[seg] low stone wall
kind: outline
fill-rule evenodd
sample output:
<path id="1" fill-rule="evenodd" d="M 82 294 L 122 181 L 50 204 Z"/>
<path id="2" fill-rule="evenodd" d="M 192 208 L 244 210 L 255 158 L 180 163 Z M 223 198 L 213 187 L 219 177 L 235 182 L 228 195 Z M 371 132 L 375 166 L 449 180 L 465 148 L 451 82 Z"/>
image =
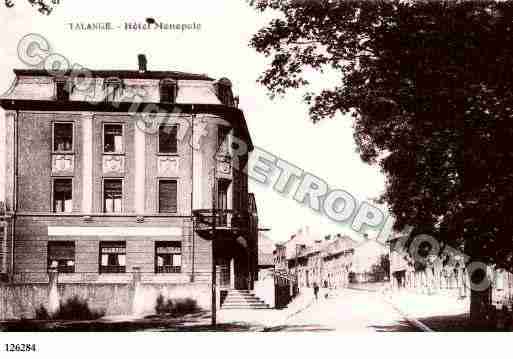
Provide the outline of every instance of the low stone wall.
<path id="1" fill-rule="evenodd" d="M 76 296 L 86 299 L 91 309 L 105 311 L 106 315 L 134 314 L 139 315 L 154 313 L 154 309 L 157 297 L 162 294 L 165 299 L 191 298 L 197 301 L 200 308 L 209 309 L 211 297 L 210 285 L 201 283 L 193 283 L 171 284 L 162 283 L 112 284 L 86 283 L 82 284 L 57 284 L 60 302 Z M 0 320 L 27 318 L 34 318 L 36 310 L 42 305 L 48 309 L 50 288 L 48 284 L 5 284 L 0 286 Z"/>
<path id="2" fill-rule="evenodd" d="M 254 282 L 254 292 L 256 296 L 262 300 L 272 308 L 275 308 L 276 304 L 275 291 L 275 281 L 273 275 L 269 275 Z"/>

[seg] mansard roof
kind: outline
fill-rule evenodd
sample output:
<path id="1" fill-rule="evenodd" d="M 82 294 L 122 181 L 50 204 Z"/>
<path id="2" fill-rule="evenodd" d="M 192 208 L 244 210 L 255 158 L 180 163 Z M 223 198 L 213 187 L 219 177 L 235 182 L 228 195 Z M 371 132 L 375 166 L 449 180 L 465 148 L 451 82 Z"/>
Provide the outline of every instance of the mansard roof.
<path id="1" fill-rule="evenodd" d="M 204 74 L 200 74 L 176 71 L 147 71 L 141 72 L 137 70 L 92 70 L 88 69 L 84 72 L 94 77 L 103 78 L 118 77 L 121 79 L 127 78 L 140 79 L 161 79 L 170 78 L 178 80 L 197 80 L 214 81 L 214 79 Z M 42 69 L 14 69 L 14 73 L 18 76 L 54 76 L 54 74 Z M 69 76 L 72 74 L 69 72 L 63 74 L 63 76 Z M 84 75 L 80 71 L 79 75 Z"/>

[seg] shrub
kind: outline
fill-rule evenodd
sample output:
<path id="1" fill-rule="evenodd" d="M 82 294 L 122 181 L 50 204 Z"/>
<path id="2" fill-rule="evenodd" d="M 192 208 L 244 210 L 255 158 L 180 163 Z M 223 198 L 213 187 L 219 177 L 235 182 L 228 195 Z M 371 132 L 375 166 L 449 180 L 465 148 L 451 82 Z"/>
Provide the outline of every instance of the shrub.
<path id="1" fill-rule="evenodd" d="M 61 303 L 60 307 L 55 319 L 72 320 L 93 320 L 102 317 L 105 313 L 102 311 L 91 310 L 86 300 L 81 299 L 77 296 L 73 296 L 75 297 L 70 298 L 63 304 Z"/>
<path id="2" fill-rule="evenodd" d="M 94 320 L 99 318 L 105 315 L 105 311 L 91 310 L 86 300 L 82 299 L 75 295 L 74 297 L 67 299 L 67 301 L 63 303 L 61 301 L 59 309 L 54 315 L 50 315 L 44 306 L 41 305 L 36 311 L 36 319 L 45 320 L 53 319 L 56 320 Z"/>
<path id="3" fill-rule="evenodd" d="M 175 315 L 182 315 L 197 312 L 199 308 L 198 307 L 197 302 L 193 299 L 189 298 L 185 298 L 183 299 L 178 299 L 173 302 L 174 306 L 173 310 Z"/>
<path id="4" fill-rule="evenodd" d="M 46 308 L 42 305 L 41 305 L 36 309 L 36 313 L 35 318 L 39 320 L 47 320 L 51 319 L 49 314 Z"/>
<path id="5" fill-rule="evenodd" d="M 165 300 L 165 298 L 161 295 L 159 295 L 156 301 L 155 310 L 158 315 L 168 314 L 174 316 L 179 316 L 188 314 L 196 312 L 199 310 L 197 303 L 194 299 L 189 298 L 169 299 Z"/>
<path id="6" fill-rule="evenodd" d="M 169 304 L 172 304 L 170 300 L 168 300 L 166 304 L 165 300 L 161 293 L 157 298 L 156 303 L 155 310 L 157 314 L 161 314 L 168 313 L 170 310 L 170 308 L 168 308 Z"/>

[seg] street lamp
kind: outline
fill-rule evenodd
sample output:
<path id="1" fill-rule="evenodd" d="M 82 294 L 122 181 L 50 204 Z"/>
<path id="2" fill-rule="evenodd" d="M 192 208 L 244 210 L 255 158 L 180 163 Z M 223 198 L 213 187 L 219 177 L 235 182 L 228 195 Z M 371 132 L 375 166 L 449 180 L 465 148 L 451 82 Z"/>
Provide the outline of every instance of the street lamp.
<path id="1" fill-rule="evenodd" d="M 213 156 L 213 165 L 212 170 L 213 176 L 212 181 L 212 224 L 211 228 L 212 232 L 212 265 L 211 270 L 212 282 L 211 287 L 212 291 L 211 296 L 211 309 L 212 313 L 211 322 L 212 326 L 216 326 L 216 302 L 217 292 L 216 288 L 217 284 L 217 270 L 215 260 L 215 255 L 214 251 L 216 238 L 217 206 L 217 160 L 218 154 L 222 147 L 222 144 L 218 144 Z"/>

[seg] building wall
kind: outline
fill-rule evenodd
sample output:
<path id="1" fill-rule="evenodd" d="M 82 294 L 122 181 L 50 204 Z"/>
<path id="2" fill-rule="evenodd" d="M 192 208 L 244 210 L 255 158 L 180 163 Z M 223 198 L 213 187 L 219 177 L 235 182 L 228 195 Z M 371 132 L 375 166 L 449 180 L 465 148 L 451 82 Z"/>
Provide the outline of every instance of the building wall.
<path id="1" fill-rule="evenodd" d="M 168 225 L 183 228 L 183 233 L 179 238 L 151 237 L 123 238 L 123 236 L 95 238 L 87 237 L 66 237 L 65 240 L 75 240 L 76 268 L 77 276 L 67 275 L 71 281 L 101 281 L 105 280 L 124 281 L 124 275 L 107 275 L 95 276 L 98 272 L 99 249 L 98 244 L 100 240 L 127 240 L 127 271 L 134 266 L 141 267 L 143 278 L 149 278 L 154 271 L 154 243 L 158 240 L 182 240 L 182 275 L 168 274 L 166 279 L 172 282 L 189 280 L 191 275 L 197 280 L 210 280 L 211 243 L 192 231 L 191 209 L 193 190 L 193 179 L 199 181 L 200 208 L 210 208 L 212 202 L 213 168 L 215 161 L 213 154 L 217 146 L 217 128 L 219 124 L 228 125 L 227 121 L 211 116 L 206 120 L 200 117 L 199 121 L 204 123 L 200 146 L 193 152 L 189 135 L 185 135 L 178 143 L 178 154 L 169 156 L 179 161 L 175 172 L 164 176 L 158 171 L 158 135 L 145 134 L 144 153 L 144 188 L 136 188 L 135 155 L 136 149 L 134 145 L 135 132 L 139 130 L 131 117 L 123 114 L 91 114 L 92 124 L 92 193 L 85 192 L 83 167 L 88 166 L 81 151 L 84 145 L 81 120 L 85 116 L 77 113 L 55 114 L 23 112 L 19 116 L 19 131 L 27 136 L 19 136 L 18 179 L 18 211 L 16 225 L 14 256 L 16 278 L 21 281 L 46 281 L 46 263 L 48 241 L 64 239 L 48 237 L 48 226 L 123 226 Z M 52 213 L 52 141 L 52 121 L 73 121 L 75 128 L 74 147 L 73 196 L 73 215 Z M 125 172 L 113 175 L 103 173 L 102 129 L 104 123 L 123 123 Z M 123 214 L 102 215 L 102 178 L 123 177 Z M 177 215 L 163 216 L 158 214 L 158 179 L 171 178 L 178 180 Z M 247 178 L 235 178 L 230 190 L 240 192 L 247 189 Z M 179 116 L 167 121 L 191 129 L 189 117 Z M 144 213 L 137 212 L 135 201 L 139 191 L 144 191 Z M 84 207 L 83 195 L 92 195 L 92 206 L 90 212 Z M 199 172 L 193 173 L 192 156 L 197 156 L 201 164 Z M 230 207 L 241 207 L 239 199 L 230 194 Z M 85 224 L 82 215 L 91 216 L 92 224 Z M 136 222 L 136 215 L 145 216 L 143 225 Z M 191 256 L 194 238 L 194 258 Z M 165 276 L 159 274 L 157 280 L 162 280 Z"/>
<path id="2" fill-rule="evenodd" d="M 6 128 L 5 112 L 0 108 L 0 201 L 5 203 L 5 182 L 7 173 L 6 170 L 7 161 L 6 144 L 6 140 L 7 140 L 6 136 L 7 126 Z"/>
<path id="3" fill-rule="evenodd" d="M 130 281 L 134 267 L 138 267 L 142 273 L 142 281 L 158 282 L 164 280 L 170 282 L 186 282 L 191 280 L 191 275 L 195 275 L 195 281 L 209 281 L 211 264 L 211 242 L 196 235 L 192 237 L 192 223 L 188 217 L 176 218 L 152 217 L 146 218 L 144 223 L 137 223 L 136 218 L 132 216 L 122 217 L 93 217 L 91 223 L 85 224 L 81 216 L 21 216 L 17 221 L 15 247 L 15 282 L 47 282 L 47 250 L 49 242 L 67 240 L 75 241 L 75 273 L 60 273 L 60 280 L 64 282 L 125 282 Z M 181 235 L 136 237 L 124 236 L 48 236 L 48 227 L 67 226 L 86 228 L 111 227 L 151 228 L 160 227 L 172 231 L 181 230 Z M 126 241 L 126 274 L 99 274 L 99 241 Z M 155 241 L 180 241 L 182 245 L 182 268 L 181 273 L 164 274 L 155 274 Z"/>
<path id="4" fill-rule="evenodd" d="M 154 314 L 157 297 L 161 295 L 166 299 L 180 299 L 189 298 L 195 300 L 199 307 L 204 310 L 209 310 L 211 295 L 209 285 L 204 283 L 182 283 L 178 284 L 168 283 L 150 283 L 142 284 L 136 289 L 131 283 L 119 283 L 115 284 L 87 283 L 73 284 L 66 283 L 57 285 L 60 300 L 65 301 L 76 296 L 86 301 L 90 309 L 103 312 L 108 315 Z M 36 310 L 43 306 L 48 309 L 49 296 L 48 298 L 49 284 L 11 284 L 9 285 L 0 285 L 0 320 L 27 318 L 35 318 Z"/>
<path id="5" fill-rule="evenodd" d="M 210 113 L 157 115 L 158 121 L 179 126 L 178 152 L 168 156 L 159 153 L 157 132 L 141 131 L 134 118 L 123 112 L 49 111 L 8 111 L 0 129 L 5 129 L 0 137 L 5 149 L 0 174 L 5 175 L 0 193 L 14 219 L 8 221 L 9 230 L 2 259 L 13 276 L 14 281 L 47 282 L 47 250 L 49 242 L 57 240 L 75 240 L 76 274 L 61 275 L 63 282 L 127 282 L 130 275 L 116 274 L 98 275 L 99 240 L 126 241 L 127 261 L 127 273 L 137 266 L 142 272 L 143 281 L 162 281 L 177 282 L 210 280 L 212 251 L 211 241 L 203 238 L 192 229 L 192 210 L 197 209 L 208 209 L 212 206 L 215 166 L 217 177 L 232 180 L 228 192 L 228 208 L 248 210 L 248 186 L 246 173 L 231 168 L 225 173 L 218 171 L 216 156 L 219 125 L 232 127 L 232 134 L 244 140 L 244 124 L 230 118 L 224 118 Z M 74 134 L 71 170 L 61 172 L 51 168 L 54 162 L 52 125 L 56 120 L 74 123 Z M 170 240 L 182 242 L 182 274 L 154 275 L 155 241 Z M 123 169 L 106 172 L 104 164 L 103 141 L 103 126 L 106 122 L 123 124 L 123 155 Z M 54 100 L 55 90 L 52 78 L 44 76 L 21 76 L 13 96 L 18 99 Z M 52 179 L 64 176 L 73 179 L 73 213 L 57 214 L 52 212 Z M 123 212 L 119 214 L 103 214 L 103 182 L 104 178 L 123 178 Z M 178 184 L 177 199 L 177 214 L 158 214 L 158 179 L 176 179 Z M 48 235 L 49 227 L 66 226 L 82 228 L 95 227 L 119 227 L 116 235 L 99 237 L 80 235 L 54 237 Z M 208 104 L 220 104 L 213 91 L 204 91 L 205 86 L 214 89 L 210 81 L 186 81 L 178 83 L 181 89 L 177 103 L 190 103 L 189 97 L 198 91 L 204 97 L 208 93 Z M 123 227 L 142 227 L 181 228 L 180 236 L 160 236 L 144 235 L 129 237 L 123 235 Z M 153 102 L 158 96 L 159 80 L 125 79 L 126 87 L 145 85 Z M 253 266 L 256 272 L 257 220 L 252 217 L 251 230 L 248 234 L 249 246 L 254 254 Z M 101 81 L 96 81 L 95 90 L 102 94 Z M 163 169 L 163 159 L 176 165 Z M 70 100 L 79 101 L 79 93 L 73 92 Z M 247 161 L 247 155 L 240 159 L 242 169 Z M 14 233 L 14 249 L 10 236 Z M 13 254 L 14 264 L 9 260 Z"/>

